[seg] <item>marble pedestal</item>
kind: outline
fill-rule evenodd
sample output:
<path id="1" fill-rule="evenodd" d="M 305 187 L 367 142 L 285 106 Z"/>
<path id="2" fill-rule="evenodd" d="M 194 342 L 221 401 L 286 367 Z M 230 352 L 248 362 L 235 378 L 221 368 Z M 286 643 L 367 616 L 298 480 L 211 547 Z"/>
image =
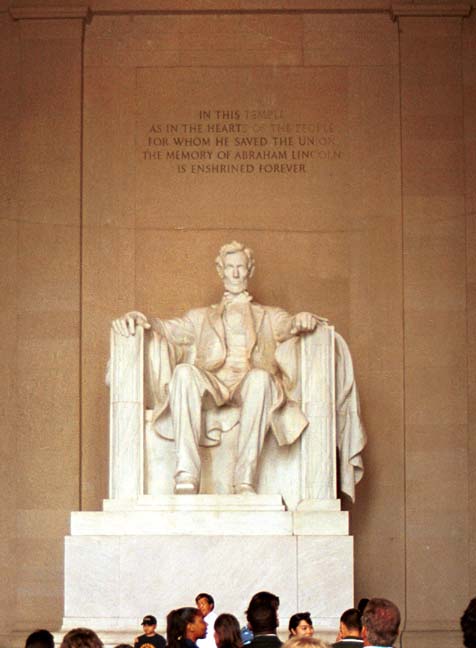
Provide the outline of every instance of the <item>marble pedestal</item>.
<path id="1" fill-rule="evenodd" d="M 343 609 L 353 606 L 353 539 L 348 534 L 348 513 L 340 511 L 340 500 L 309 500 L 293 511 L 287 511 L 279 495 L 215 495 L 171 496 L 142 496 L 133 501 L 105 500 L 102 512 L 72 512 L 71 535 L 65 538 L 65 611 L 63 631 L 79 625 L 95 628 L 99 633 L 112 631 L 130 639 L 139 631 L 142 615 L 151 613 L 157 616 L 159 628 L 164 630 L 166 613 L 175 606 L 194 605 L 194 596 L 202 590 L 214 594 L 217 612 L 233 612 L 242 623 L 248 601 L 257 590 L 271 590 L 280 596 L 280 629 L 286 628 L 291 613 L 310 610 L 317 629 L 335 631 Z"/>

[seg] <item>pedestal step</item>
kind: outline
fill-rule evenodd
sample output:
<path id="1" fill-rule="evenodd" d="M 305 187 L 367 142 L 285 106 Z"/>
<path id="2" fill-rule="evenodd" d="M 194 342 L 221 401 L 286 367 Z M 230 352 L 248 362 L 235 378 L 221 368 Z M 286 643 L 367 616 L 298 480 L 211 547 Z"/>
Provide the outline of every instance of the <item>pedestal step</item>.
<path id="1" fill-rule="evenodd" d="M 340 510 L 339 500 L 305 501 L 293 512 L 287 511 L 279 495 L 164 495 L 160 496 L 142 496 L 133 501 L 123 500 L 104 500 L 104 512 L 74 512 L 71 516 L 71 535 L 115 535 L 119 536 L 144 535 L 322 535 L 346 535 L 348 531 L 348 513 Z"/>
<path id="2" fill-rule="evenodd" d="M 134 500 L 123 500 L 111 499 L 103 501 L 103 511 L 126 511 L 137 510 L 160 511 L 216 511 L 220 512 L 233 511 L 251 511 L 255 512 L 270 511 L 285 511 L 285 506 L 280 495 L 259 495 L 255 494 L 237 495 L 205 495 L 196 494 L 192 495 L 163 495 L 159 496 L 143 495 Z"/>

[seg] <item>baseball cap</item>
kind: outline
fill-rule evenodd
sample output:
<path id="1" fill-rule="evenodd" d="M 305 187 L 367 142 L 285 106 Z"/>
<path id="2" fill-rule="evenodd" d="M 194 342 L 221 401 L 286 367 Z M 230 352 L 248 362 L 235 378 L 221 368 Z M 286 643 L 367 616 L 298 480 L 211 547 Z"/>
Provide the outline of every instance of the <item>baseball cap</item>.
<path id="1" fill-rule="evenodd" d="M 145 615 L 143 619 L 141 625 L 146 625 L 144 624 L 151 625 L 156 625 L 157 623 L 157 619 L 152 615 Z"/>

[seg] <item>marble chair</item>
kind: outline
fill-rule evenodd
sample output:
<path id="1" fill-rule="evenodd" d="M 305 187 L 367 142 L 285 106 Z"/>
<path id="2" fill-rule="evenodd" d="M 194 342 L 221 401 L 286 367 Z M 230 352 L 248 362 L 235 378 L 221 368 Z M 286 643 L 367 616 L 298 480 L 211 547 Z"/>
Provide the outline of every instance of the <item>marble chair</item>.
<path id="1" fill-rule="evenodd" d="M 257 494 L 280 494 L 289 510 L 312 508 L 317 503 L 320 508 L 336 500 L 338 484 L 336 450 L 340 453 L 340 488 L 353 499 L 355 484 L 362 475 L 361 451 L 365 443 L 365 434 L 361 425 L 357 392 L 354 381 L 351 358 L 345 343 L 332 326 L 321 325 L 314 332 L 300 336 L 300 375 L 298 399 L 310 425 L 293 445 L 279 447 L 272 434 L 268 434 L 260 460 Z M 110 397 L 110 467 L 109 498 L 115 500 L 134 500 L 144 495 L 151 496 L 172 495 L 174 482 L 175 443 L 159 435 L 151 424 L 151 411 L 148 407 L 148 386 L 144 378 L 144 357 L 146 342 L 143 327 L 138 327 L 136 336 L 124 337 L 111 330 Z M 200 494 L 231 494 L 239 411 L 230 406 L 204 412 L 204 424 L 211 427 L 217 416 L 224 431 L 220 445 L 201 448 L 202 468 Z"/>

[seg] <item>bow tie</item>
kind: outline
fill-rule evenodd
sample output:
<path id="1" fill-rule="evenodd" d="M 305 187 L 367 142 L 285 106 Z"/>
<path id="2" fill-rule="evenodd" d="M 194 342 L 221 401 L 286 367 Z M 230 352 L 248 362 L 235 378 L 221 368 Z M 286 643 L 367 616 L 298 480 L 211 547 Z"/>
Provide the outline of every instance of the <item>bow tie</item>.
<path id="1" fill-rule="evenodd" d="M 226 304 L 237 303 L 246 303 L 250 302 L 254 298 L 247 292 L 249 291 L 244 291 L 238 294 L 235 294 L 225 290 L 222 301 Z"/>

